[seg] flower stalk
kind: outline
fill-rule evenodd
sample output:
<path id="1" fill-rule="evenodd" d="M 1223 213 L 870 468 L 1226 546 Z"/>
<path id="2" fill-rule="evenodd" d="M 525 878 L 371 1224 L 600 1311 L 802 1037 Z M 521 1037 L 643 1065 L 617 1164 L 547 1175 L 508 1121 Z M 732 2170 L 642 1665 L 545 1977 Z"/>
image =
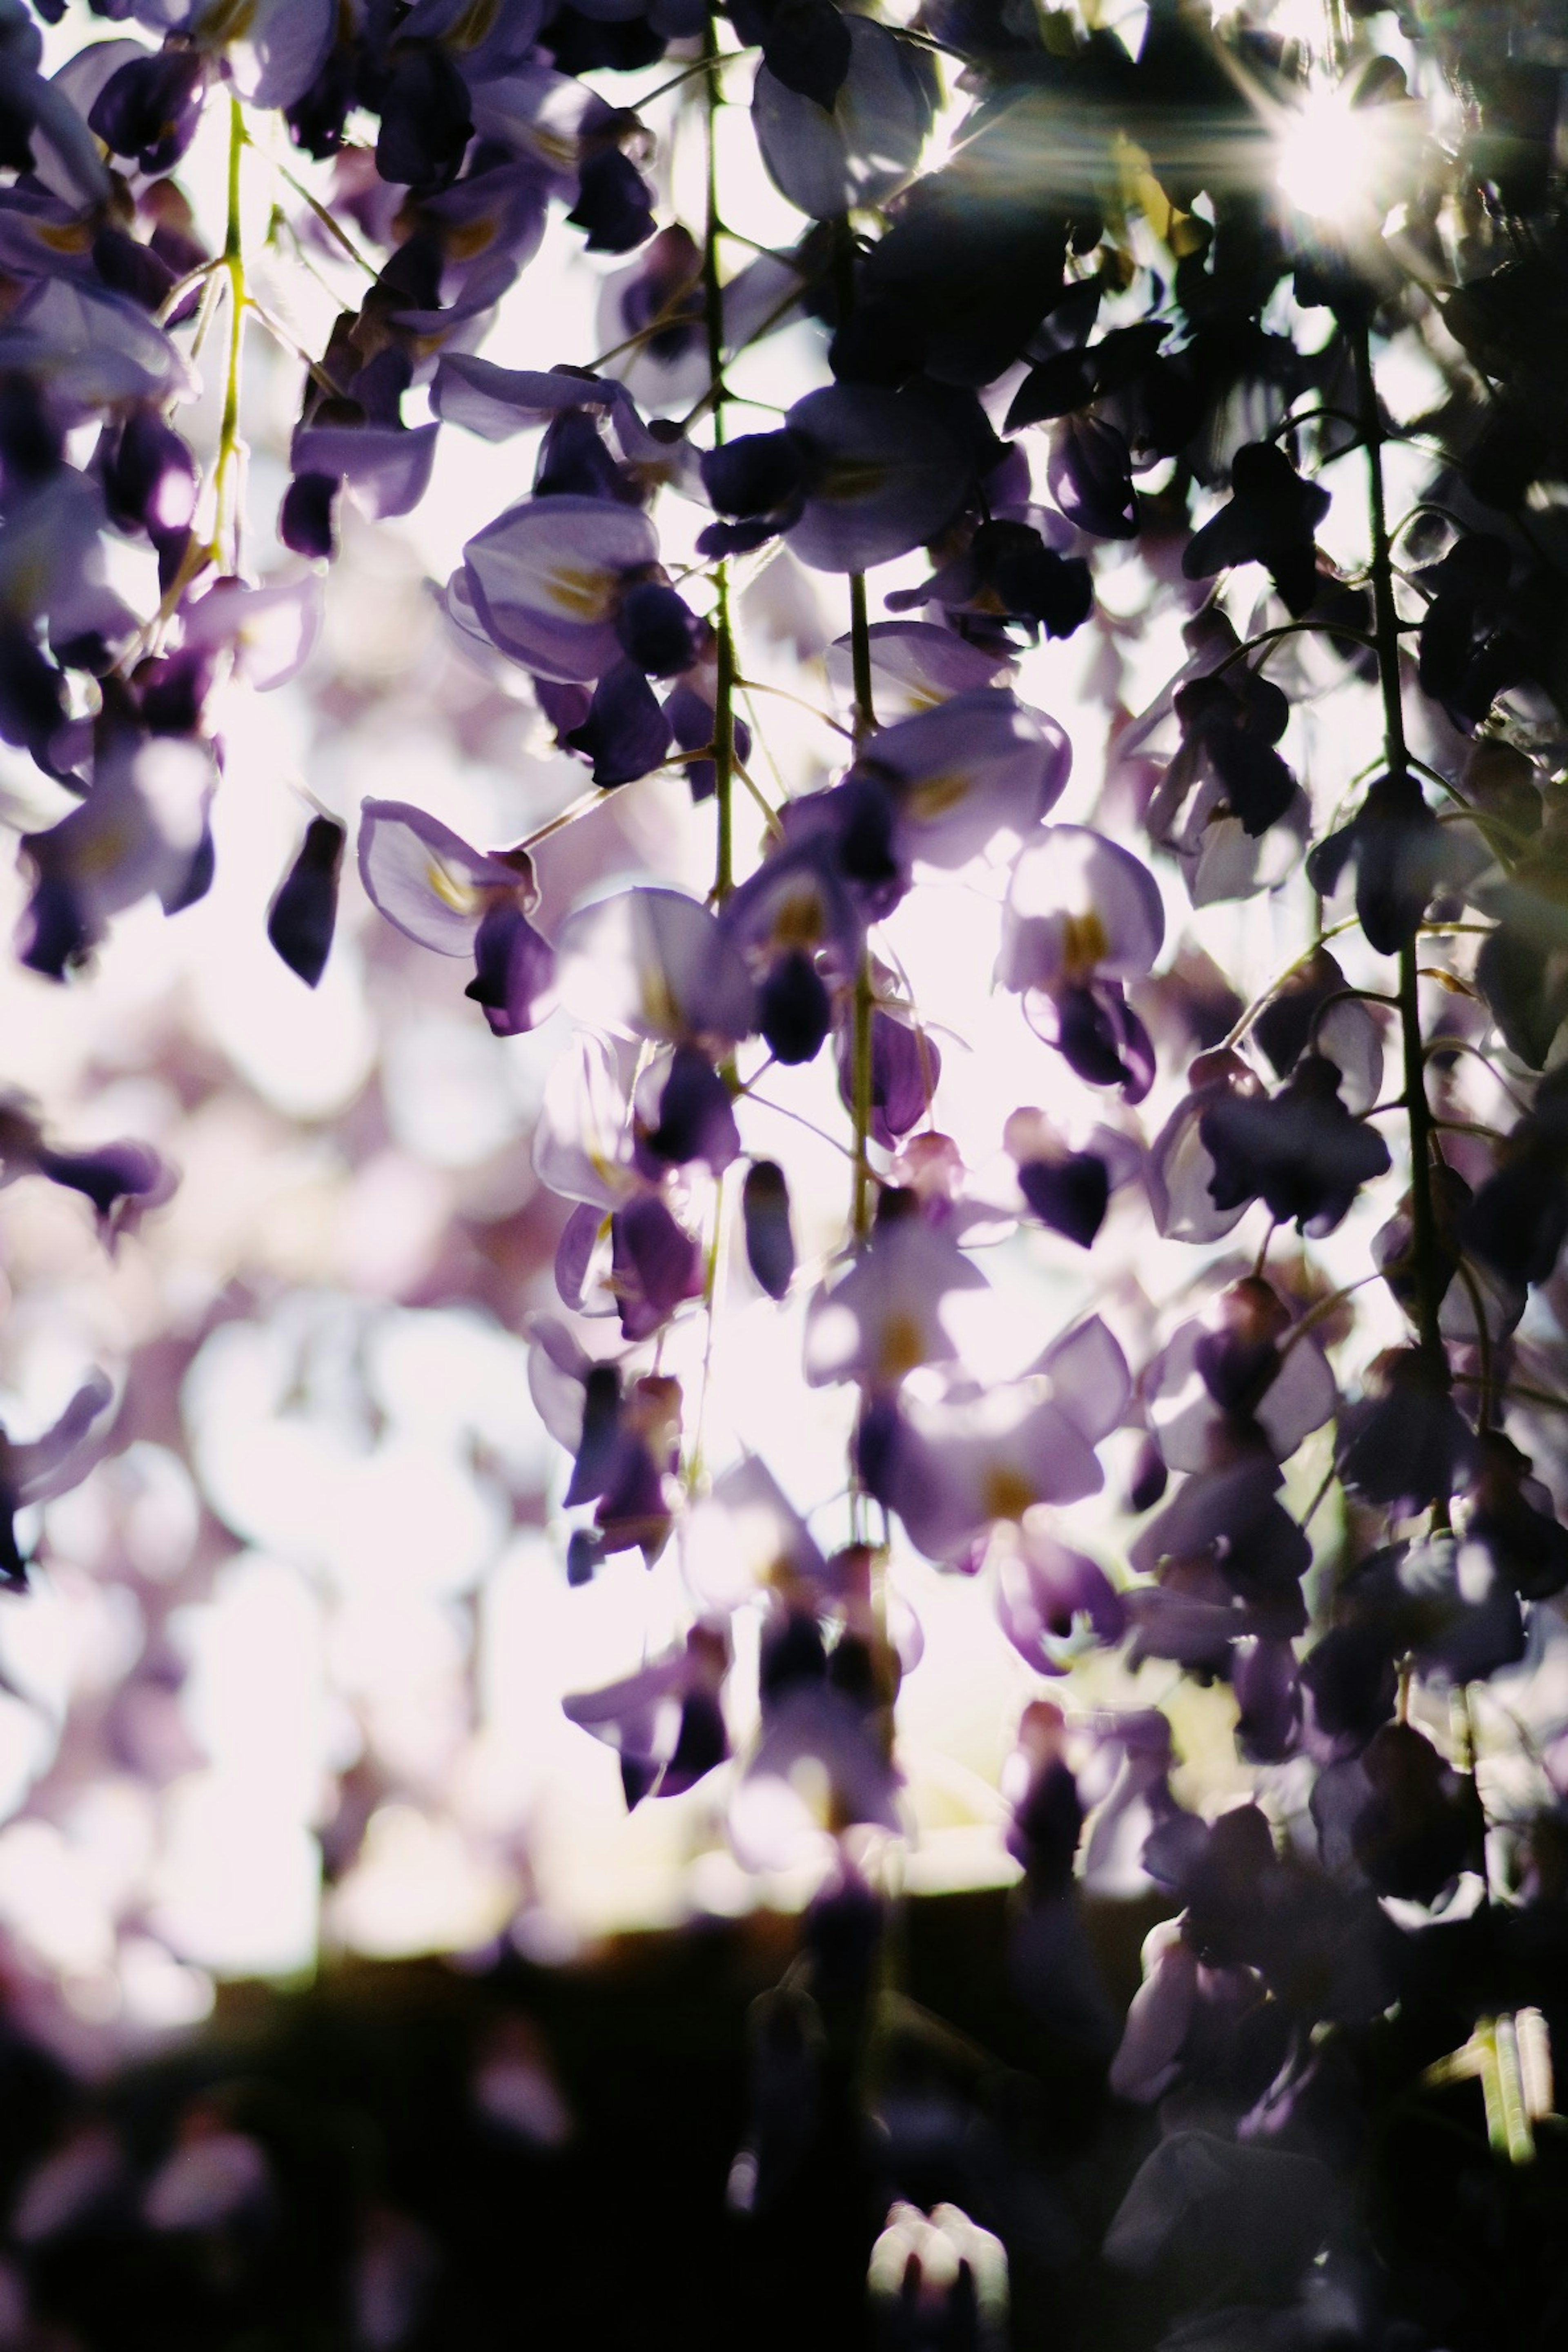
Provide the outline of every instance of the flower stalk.
<path id="1" fill-rule="evenodd" d="M 709 15 L 704 36 L 706 115 L 706 197 L 702 260 L 705 319 L 714 445 L 722 446 L 725 432 L 724 338 L 723 301 L 719 266 L 719 241 L 722 227 L 718 197 L 717 121 L 723 100 L 716 16 Z M 721 906 L 733 888 L 734 647 L 730 605 L 727 560 L 721 557 L 714 567 L 714 625 L 717 652 L 713 745 L 716 831 L 714 900 Z"/>
<path id="2" fill-rule="evenodd" d="M 1405 1107 L 1409 1130 L 1412 1240 L 1419 1346 L 1434 1375 L 1447 1380 L 1447 1360 L 1438 1320 L 1441 1289 L 1432 1179 L 1433 1118 L 1427 1090 L 1419 1006 L 1417 953 L 1413 939 L 1399 950 L 1397 998 Z M 1363 321 L 1355 330 L 1354 343 L 1361 426 L 1367 460 L 1369 523 L 1372 547 L 1371 576 L 1374 610 L 1373 635 L 1384 719 L 1384 752 L 1388 774 L 1399 781 L 1410 774 L 1410 759 L 1405 740 L 1400 668 L 1400 625 L 1394 593 L 1382 456 L 1384 438 L 1371 348 L 1370 328 Z"/>
<path id="3" fill-rule="evenodd" d="M 240 101 L 231 95 L 226 233 L 221 266 L 228 280 L 230 331 L 216 476 L 215 545 L 218 559 L 231 574 L 238 572 L 240 557 L 240 477 L 243 449 L 240 435 L 240 396 L 245 318 L 247 301 L 241 226 L 241 156 L 248 140 Z"/>

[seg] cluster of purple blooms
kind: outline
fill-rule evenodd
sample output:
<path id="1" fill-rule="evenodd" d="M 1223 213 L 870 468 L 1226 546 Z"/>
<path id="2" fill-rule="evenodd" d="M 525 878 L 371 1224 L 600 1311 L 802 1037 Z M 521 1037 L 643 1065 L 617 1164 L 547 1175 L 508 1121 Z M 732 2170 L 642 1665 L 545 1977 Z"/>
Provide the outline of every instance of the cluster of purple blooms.
<path id="1" fill-rule="evenodd" d="M 984 1578 L 1008 1642 L 1060 1694 L 1081 1660 L 1226 1685 L 1255 1798 L 1208 1817 L 1181 1795 L 1167 1714 L 1149 1704 L 1027 1707 L 1008 1771 L 1012 1850 L 1021 1868 L 1011 1967 L 1047 2029 L 1160 2123 L 1103 2233 L 1105 2261 L 1150 2296 L 1149 2343 L 1408 2352 L 1485 2341 L 1471 2267 L 1448 2268 L 1392 2191 L 1345 2187 L 1408 2140 L 1428 2168 L 1432 2071 L 1479 2032 L 1563 2008 L 1568 1755 L 1561 1726 L 1500 1813 L 1479 1780 L 1472 1691 L 1512 1673 L 1561 1674 L 1568 1097 L 1555 1044 L 1568 1009 L 1559 751 L 1563 587 L 1531 490 L 1562 481 L 1554 410 L 1506 451 L 1490 409 L 1507 391 L 1531 289 L 1474 228 L 1447 313 L 1467 454 L 1392 536 L 1376 362 L 1383 339 L 1420 333 L 1355 254 L 1293 228 L 1262 181 L 1258 107 L 1289 110 L 1307 61 L 1238 17 L 1221 42 L 1203 11 L 1156 4 L 1135 48 L 1068 14 L 931 0 L 910 26 L 824 0 L 115 0 L 121 30 L 44 68 L 42 33 L 20 0 L 0 4 L 0 732 L 76 803 L 25 836 L 30 895 L 17 951 L 64 982 L 148 897 L 171 918 L 210 887 L 223 693 L 232 676 L 277 684 L 309 653 L 345 499 L 374 520 L 410 512 L 430 480 L 437 436 L 537 439 L 532 488 L 469 539 L 442 593 L 475 660 L 521 672 L 586 788 L 610 794 L 673 766 L 716 823 L 707 898 L 640 883 L 576 906 L 549 903 L 528 846 L 474 847 L 418 806 L 373 799 L 359 822 L 358 869 L 374 907 L 411 940 L 468 970 L 466 992 L 498 1038 L 573 1021 L 535 1147 L 563 1205 L 559 1307 L 534 1318 L 534 1403 L 571 1456 L 565 1571 L 591 1580 L 608 1555 L 680 1546 L 692 1599 L 689 1630 L 639 1673 L 568 1704 L 616 1753 L 628 1803 L 688 1790 L 730 1765 L 738 1853 L 771 1865 L 783 1816 L 767 1791 L 808 1791 L 826 1863 L 800 1962 L 760 2028 L 749 2136 L 731 2196 L 747 2212 L 784 2196 L 811 2155 L 819 2016 L 870 1999 L 884 1947 L 878 1856 L 901 1822 L 893 1705 L 921 1634 L 884 1571 L 895 1541 L 957 1575 Z M 200 460 L 177 426 L 196 383 L 195 340 L 226 290 L 237 323 L 247 302 L 233 216 L 228 245 L 202 246 L 175 173 L 208 109 L 230 99 L 320 163 L 374 256 L 373 282 L 306 371 L 276 536 L 297 562 L 242 571 L 237 420 Z M 738 1281 L 804 1309 L 804 1380 L 853 1400 L 847 1507 L 829 1535 L 747 1454 L 710 1475 L 665 1335 L 712 1312 L 731 1230 Z M 754 859 L 736 853 L 752 734 L 738 712 L 733 587 L 781 548 L 850 587 L 850 756 L 821 786 L 769 810 Z M 988 1185 L 942 1129 L 937 1005 L 917 1005 L 881 927 L 981 870 L 997 882 L 995 988 L 1016 1003 L 1039 1051 L 1002 1111 L 1006 1183 Z M 1019 1231 L 1088 1267 L 1107 1223 L 1194 1248 L 1189 1312 L 1119 1314 L 1109 1297 L 983 1384 L 966 1369 L 946 1308 L 986 1285 L 979 1244 Z M 670 220 L 648 125 L 589 78 L 668 56 L 711 122 L 739 47 L 757 51 L 750 118 L 774 188 L 805 217 L 790 249 L 731 274 L 719 212 Z M 616 284 L 617 341 L 700 396 L 637 402 L 606 362 L 511 369 L 474 351 L 560 208 L 590 253 L 639 257 Z M 751 1142 L 750 1096 L 765 1069 L 821 1062 L 837 1084 L 851 1178 L 842 1247 L 803 1264 L 790 1168 Z M 1119 715 L 1099 801 L 1058 817 L 1076 748 L 1016 671 L 1026 654 L 1100 631 Z M 1279 891 L 1303 866 L 1320 917 L 1309 949 L 1249 1006 L 1201 963 L 1204 911 Z M 81 1193 L 118 1230 L 170 1181 L 134 1145 L 65 1151 L 27 1108 L 0 1114 L 4 1179 L 36 1175 Z M 1121 701 L 1119 606 L 1099 600 L 1131 541 L 1184 629 L 1185 658 L 1142 719 Z M 279 956 L 314 987 L 331 950 L 347 828 L 318 814 L 271 902 Z M 1122 2027 L 1094 1974 L 1080 1884 L 1152 1886 L 1169 1913 Z M 734 433 L 726 371 L 765 333 L 820 322 L 821 383 L 767 430 Z M 110 1394 L 96 1378 L 56 1430 L 0 1449 L 12 1511 L 58 1490 L 91 1456 Z M 1353 1339 L 1359 1276 L 1336 1285 L 1313 1246 L 1369 1222 L 1362 1195 L 1388 1181 L 1367 1280 L 1394 1335 L 1351 1392 L 1334 1354 Z M 1294 706 L 1332 688 L 1382 709 L 1363 749 L 1308 775 L 1283 750 Z M 1114 1559 L 1085 1549 L 1071 1507 L 1105 1488 L 1109 1459 L 1136 1525 Z M 968 107 L 946 161 L 919 171 L 942 95 L 937 60 L 961 61 Z M 757 1622 L 756 1729 L 733 1758 L 735 1624 Z M 1370 562 L 1342 566 L 1318 544 L 1328 515 L 1367 493 Z M 1335 1494 L 1339 1534 L 1314 1531 L 1290 1467 L 1310 1440 Z M 900 2342 L 979 2342 L 908 2285 Z M 1551 2129 L 1535 2089 L 1500 2089 L 1505 2153 Z M 1399 67 L 1368 47 L 1352 61 L 1365 107 L 1408 103 Z M 660 526 L 678 500 L 703 509 L 693 568 L 665 560 Z M 1238 567 L 1258 566 L 1257 626 L 1219 600 Z M 1545 201 L 1473 157 L 1500 214 Z M 1512 2211 L 1482 2167 L 1489 2243 L 1511 2243 Z M 138 550 L 151 587 L 140 610 L 113 584 Z M 870 619 L 866 574 L 914 557 Z M 1216 121 L 1215 157 L 1194 156 L 1171 127 Z M 889 2181 L 889 2202 L 942 2172 L 944 2152 Z M 1169 911 L 1185 894 L 1194 944 L 1172 952 Z M 1255 1260 L 1226 1238 L 1260 1203 Z"/>

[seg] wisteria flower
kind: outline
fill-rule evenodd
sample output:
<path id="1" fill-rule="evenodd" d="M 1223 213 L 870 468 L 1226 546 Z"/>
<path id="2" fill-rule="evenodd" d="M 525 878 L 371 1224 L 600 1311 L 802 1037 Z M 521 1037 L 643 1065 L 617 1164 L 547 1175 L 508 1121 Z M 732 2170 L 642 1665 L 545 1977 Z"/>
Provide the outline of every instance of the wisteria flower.
<path id="1" fill-rule="evenodd" d="M 830 219 L 859 205 L 879 203 L 911 175 L 935 116 L 936 83 L 927 55 L 889 28 L 868 18 L 849 16 L 841 20 L 849 38 L 847 65 L 830 100 L 800 87 L 798 72 L 786 82 L 778 69 L 784 61 L 776 47 L 765 47 L 753 90 L 752 117 L 759 150 L 770 175 L 787 198 L 813 218 Z"/>
<path id="2" fill-rule="evenodd" d="M 658 551 L 656 528 L 639 509 L 602 499 L 564 494 L 522 500 L 466 544 L 463 567 L 452 592 L 465 595 L 483 633 L 501 651 L 543 678 L 566 682 L 597 680 L 628 656 L 618 625 L 626 592 L 639 583 L 654 583 Z"/>
<path id="3" fill-rule="evenodd" d="M 55 1424 L 35 1439 L 16 1441 L 0 1427 L 0 1580 L 9 1591 L 26 1590 L 27 1564 L 19 1549 L 14 1527 L 15 1514 L 20 1509 L 53 1499 L 79 1483 L 100 1455 L 109 1428 L 108 1413 L 114 1398 L 113 1385 L 103 1373 L 95 1371 L 76 1391 Z"/>
<path id="4" fill-rule="evenodd" d="M 1286 1461 L 1309 1433 L 1332 1417 L 1336 1402 L 1335 1381 L 1326 1358 L 1311 1333 L 1291 1334 L 1289 1308 L 1267 1283 L 1256 1277 L 1237 1285 L 1221 1300 L 1218 1328 L 1195 1319 L 1181 1324 L 1146 1372 L 1142 1383 L 1151 1425 L 1168 1467 L 1193 1472 L 1218 1465 L 1251 1444 L 1263 1443 L 1277 1461 Z"/>
<path id="5" fill-rule="evenodd" d="M 730 1751 L 719 1697 L 727 1660 L 723 1637 L 701 1626 L 693 1629 L 683 1646 L 622 1681 L 595 1692 L 568 1696 L 563 1703 L 568 1718 L 616 1751 L 628 1811 L 647 1797 L 682 1794 L 722 1761 Z"/>
<path id="6" fill-rule="evenodd" d="M 805 1356 L 806 1379 L 816 1383 L 855 1380 L 872 1396 L 893 1389 L 919 1366 L 955 1361 L 958 1349 L 941 1315 L 942 1300 L 955 1292 L 986 1288 L 985 1278 L 949 1235 L 916 1214 L 879 1222 L 869 1242 L 844 1273 L 816 1294 L 808 1312 Z"/>
<path id="7" fill-rule="evenodd" d="M 673 1045 L 703 1042 L 723 1050 L 751 1034 L 756 1025 L 756 999 L 744 961 L 729 928 L 698 901 L 671 889 L 644 886 L 598 901 L 569 918 L 558 938 L 563 998 L 576 1018 L 603 1029 Z"/>
<path id="8" fill-rule="evenodd" d="M 893 809 L 892 841 L 895 858 L 946 869 L 959 866 L 984 849 L 1004 830 L 1026 840 L 1062 794 L 1071 766 L 1071 747 L 1058 723 L 1021 704 L 1005 689 L 986 688 L 954 694 L 933 709 L 879 730 L 863 749 L 849 774 L 852 780 L 871 780 L 888 794 Z"/>
<path id="9" fill-rule="evenodd" d="M 1164 918 L 1158 885 L 1134 856 L 1086 826 L 1049 826 L 1016 862 L 1009 887 L 995 977 L 1000 984 L 1023 996 L 1028 1018 L 1046 1028 L 1075 1073 L 1090 1084 L 1119 1084 L 1129 1101 L 1140 1101 L 1152 1082 L 1154 1055 L 1142 1023 L 1125 1001 L 1125 983 L 1148 974 L 1163 943 Z"/>
<path id="10" fill-rule="evenodd" d="M 994 1573 L 997 1614 L 1005 1633 L 1024 1659 L 1038 1672 L 1053 1675 L 1068 1673 L 1076 1656 L 1096 1643 L 1111 1648 L 1121 1640 L 1127 1622 L 1121 1598 L 1098 1563 L 1062 1542 L 1049 1528 L 1047 1514 L 1031 1508 L 1024 1513 L 1016 1529 L 1004 1526 L 994 1538 L 988 1558 Z"/>
<path id="11" fill-rule="evenodd" d="M 802 562 L 819 571 L 852 572 L 890 561 L 935 537 L 962 507 L 968 488 L 965 452 L 936 407 L 905 393 L 857 384 L 834 384 L 795 402 L 778 433 L 744 436 L 702 457 L 703 487 L 720 516 L 735 519 L 709 528 L 699 541 L 703 553 L 718 555 L 756 546 L 778 530 Z"/>
<path id="12" fill-rule="evenodd" d="M 1095 1448 L 1121 1422 L 1131 1393 L 1131 1380 L 1120 1348 L 1100 1318 L 1092 1318 L 1047 1349 L 1032 1374 L 978 1397 L 955 1393 L 940 1402 L 883 1399 L 863 1417 L 858 1442 L 860 1470 L 870 1491 L 900 1517 L 910 1540 L 927 1558 L 950 1564 L 961 1563 L 997 1520 L 1016 1520 L 1037 1503 L 1065 1505 L 1099 1491 L 1104 1480 Z"/>
<path id="13" fill-rule="evenodd" d="M 359 868 L 368 895 L 380 912 L 407 937 L 442 955 L 474 958 L 477 974 L 464 992 L 479 1003 L 494 1034 L 511 1035 L 531 1028 L 546 1016 L 554 1001 L 555 952 L 527 919 L 538 903 L 531 863 L 524 852 L 486 854 L 476 851 L 437 819 L 406 803 L 368 800 L 363 805 L 359 846 Z"/>
<path id="14" fill-rule="evenodd" d="M 58 980 L 99 944 L 114 917 L 151 894 L 172 914 L 203 893 L 208 882 L 206 811 L 217 777 L 208 748 L 173 737 L 146 737 L 107 718 L 100 724 L 90 787 L 82 804 L 47 831 L 25 836 L 22 846 L 36 877 L 24 924 L 21 956 L 27 967 Z"/>
<path id="15" fill-rule="evenodd" d="M 1354 1118 L 1340 1097 L 1341 1074 L 1323 1055 L 1304 1055 L 1278 1096 L 1264 1099 L 1237 1094 L 1216 1095 L 1203 1109 L 1199 1122 L 1201 1139 L 1215 1169 L 1209 1188 L 1215 1208 L 1223 1212 L 1260 1196 L 1277 1221 L 1293 1220 L 1314 1238 L 1330 1233 L 1342 1221 L 1362 1185 L 1387 1172 L 1392 1161 L 1387 1147 L 1371 1125 Z"/>

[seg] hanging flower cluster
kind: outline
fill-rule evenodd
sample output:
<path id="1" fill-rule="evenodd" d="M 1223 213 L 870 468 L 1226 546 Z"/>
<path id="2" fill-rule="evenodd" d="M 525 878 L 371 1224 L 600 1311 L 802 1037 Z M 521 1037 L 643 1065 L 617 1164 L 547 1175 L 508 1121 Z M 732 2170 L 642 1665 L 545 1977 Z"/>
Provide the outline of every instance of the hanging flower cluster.
<path id="1" fill-rule="evenodd" d="M 529 840 L 477 846 L 414 800 L 320 801 L 270 898 L 268 939 L 308 988 L 331 960 L 351 824 L 364 893 L 405 938 L 450 961 L 496 1039 L 556 1025 L 532 1161 L 559 1210 L 553 1299 L 531 1316 L 532 1405 L 563 1453 L 559 1553 L 574 1587 L 622 1553 L 678 1565 L 681 1621 L 637 1670 L 568 1698 L 569 1721 L 615 1751 L 628 1808 L 707 1790 L 742 1865 L 809 1881 L 799 1958 L 760 2026 L 735 2209 L 766 2211 L 811 2162 L 831 2036 L 873 2011 L 910 1777 L 898 1702 L 927 1638 L 904 1587 L 934 1571 L 976 1580 L 1030 1684 L 1003 1791 L 1018 1884 L 1008 1967 L 1057 2054 L 1153 2119 L 1100 2234 L 1155 2345 L 1408 2347 L 1488 2342 L 1484 2265 L 1412 2220 L 1398 2151 L 1431 2170 L 1452 2053 L 1489 2034 L 1485 2119 L 1506 2168 L 1461 2177 L 1500 2261 L 1519 2220 L 1507 2168 L 1555 2146 L 1540 2049 L 1564 2031 L 1568 1402 L 1564 637 L 1560 158 L 1535 125 L 1556 51 L 1489 53 L 1450 10 L 1410 11 L 1396 62 L 1376 11 L 1331 8 L 1314 47 L 1250 9 L 1027 10 L 956 0 L 878 15 L 814 0 L 113 5 L 113 29 L 4 0 L 0 24 L 0 733 L 70 805 L 21 837 L 20 962 L 66 986 L 144 900 L 174 920 L 210 888 L 233 685 L 282 686 L 307 664 L 344 530 L 411 515 L 455 439 L 494 448 L 495 508 L 436 586 L 454 648 L 536 708 L 577 788 Z M 979 2276 L 1021 2220 L 959 2143 L 908 2149 L 871 2064 L 882 2134 L 873 2275 L 899 2343 L 980 2342 Z M 62 1150 L 19 1098 L 0 1118 L 2 1173 L 80 1192 L 113 1234 L 172 1181 L 142 1146 Z M 300 255 L 360 273 L 321 347 L 296 353 L 247 275 L 246 184 L 264 173 Z M 712 877 L 562 856 L 562 835 L 676 779 Z M 26 1582 L 12 1516 L 85 1469 L 111 1391 L 94 1375 L 47 1436 L 0 1444 L 4 1580 Z M 1376 150 L 1367 205 L 1304 213 L 1276 184 L 1280 140 L 1320 100 Z M 792 593 L 844 624 L 795 680 L 826 755 L 775 760 L 757 639 Z M 280 337 L 300 392 L 273 515 L 247 504 L 245 334 Z M 601 257 L 605 351 L 556 350 L 528 271 L 562 237 Z M 1080 1908 L 1084 1885 L 1163 1903 L 1124 2024 L 1100 1980 Z M 742 114 L 791 242 L 744 239 L 727 136 Z M 210 251 L 178 174 L 226 125 L 226 234 Z M 1184 1706 L 1224 1727 L 1227 1804 L 1184 1777 Z M 837 1433 L 805 1470 L 792 1423 Z"/>

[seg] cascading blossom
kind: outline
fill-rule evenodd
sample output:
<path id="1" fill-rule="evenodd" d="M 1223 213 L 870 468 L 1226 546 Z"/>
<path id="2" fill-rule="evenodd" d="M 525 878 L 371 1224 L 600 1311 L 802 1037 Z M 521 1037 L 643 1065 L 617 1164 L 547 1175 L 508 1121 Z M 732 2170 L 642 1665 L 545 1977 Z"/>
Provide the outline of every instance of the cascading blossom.
<path id="1" fill-rule="evenodd" d="M 1142 1101 L 1153 1079 L 1153 1050 L 1143 1024 L 1126 1000 L 1125 985 L 1149 973 L 1164 940 L 1164 914 L 1157 883 L 1135 856 L 1087 826 L 1052 826 L 1017 860 L 1009 887 L 995 977 L 1000 984 L 1022 996 L 1032 1024 L 1046 1023 L 1047 1033 L 1077 1076 L 1092 1085 L 1120 1085 L 1128 1102 Z"/>
<path id="2" fill-rule="evenodd" d="M 8 1285 L 29 1220 L 91 1216 L 121 1259 L 107 1305 L 128 1379 L 93 1375 L 43 1436 L 0 1437 L 0 1582 L 22 1591 L 36 1555 L 26 1514 L 186 1439 L 164 1407 L 186 1322 L 235 1311 L 205 1262 L 177 1331 L 156 1328 L 139 1241 L 171 1193 L 187 1113 L 210 1164 L 217 1049 L 159 1087 L 168 1155 L 123 1137 L 123 1042 L 58 1056 L 47 1024 L 120 984 L 121 940 L 213 896 L 313 990 L 363 911 L 343 889 L 348 727 L 416 698 L 472 775 L 363 801 L 357 863 L 372 907 L 462 971 L 484 1087 L 538 1104 L 479 1166 L 446 1135 L 405 1216 L 403 1004 L 383 1087 L 339 1130 L 356 1152 L 349 1286 L 520 1325 L 533 1412 L 563 1458 L 546 1505 L 497 1483 L 495 1590 L 542 1602 L 508 1513 L 534 1524 L 583 1622 L 613 1601 L 621 1652 L 572 1666 L 568 1750 L 608 1748 L 650 1851 L 703 1854 L 703 1901 L 801 1906 L 797 1948 L 756 2011 L 735 2215 L 786 2224 L 826 2181 L 890 2342 L 984 2339 L 1008 2264 L 1068 2347 L 1131 2328 L 1164 2352 L 1480 2352 L 1545 2344 L 1567 2304 L 1552 2074 L 1567 1964 L 1568 1231 L 1557 49 L 1548 10 L 1028 9 L 933 0 L 897 22 L 835 0 L 0 0 L 0 810 L 18 852 L 18 954 L 38 1036 L 0 1087 Z M 192 2120 L 137 2195 L 131 2154 L 68 2147 L 22 2185 L 0 2281 L 1 2335 L 85 2342 L 98 2325 L 56 2308 L 70 2264 L 37 2250 L 106 2212 L 199 2245 L 205 2326 L 289 2332 L 270 2305 L 217 2310 L 260 2244 L 287 2167 L 244 2135 Z M 488 1720 L 447 1791 L 333 1687 L 336 1811 L 313 1787 L 295 1846 L 317 1828 L 342 1920 L 404 1811 L 529 1879 Z M 934 1880 L 956 1831 L 964 1870 L 1022 1874 L 996 1927 L 1006 1951 L 950 2037 L 929 2021 L 921 1937 L 891 1933 L 899 1845 Z M 100 1833 L 74 1747 L 0 1839 L 5 1977 L 22 2002 L 32 1964 L 20 1886 L 98 1870 Z M 382 532 L 422 509 L 443 618 L 407 675 L 342 653 Z M 342 2322 L 366 2343 L 487 2329 L 419 2305 L 477 2266 L 367 2256 Z M 105 1697 L 114 1776 L 136 1755 L 136 1712 L 178 1645 L 139 1555 L 125 1690 Z M 1126 2015 L 1113 1996 L 1114 1896 L 1169 1910 Z M 321 688 L 272 765 L 246 757 L 246 695 Z M 20 1283 L 6 1381 L 89 1285 Z M 310 1528 L 299 1564 L 360 1639 L 342 1530 Z M 243 1500 L 202 1485 L 199 1522 L 262 1573 Z M 239 873 L 266 812 L 238 797 L 285 796 L 288 863 Z M 423 804 L 455 790 L 518 846 L 478 849 Z M 931 1761 L 933 1719 L 959 1722 L 967 1762 Z M 72 1963 L 73 2033 L 108 1979 Z M 145 1947 L 166 1936 L 161 1900 L 123 1906 Z M 486 1691 L 489 1592 L 476 1593 L 474 1692 Z M 299 1435 L 291 1402 L 258 1417 L 258 1444 Z"/>

